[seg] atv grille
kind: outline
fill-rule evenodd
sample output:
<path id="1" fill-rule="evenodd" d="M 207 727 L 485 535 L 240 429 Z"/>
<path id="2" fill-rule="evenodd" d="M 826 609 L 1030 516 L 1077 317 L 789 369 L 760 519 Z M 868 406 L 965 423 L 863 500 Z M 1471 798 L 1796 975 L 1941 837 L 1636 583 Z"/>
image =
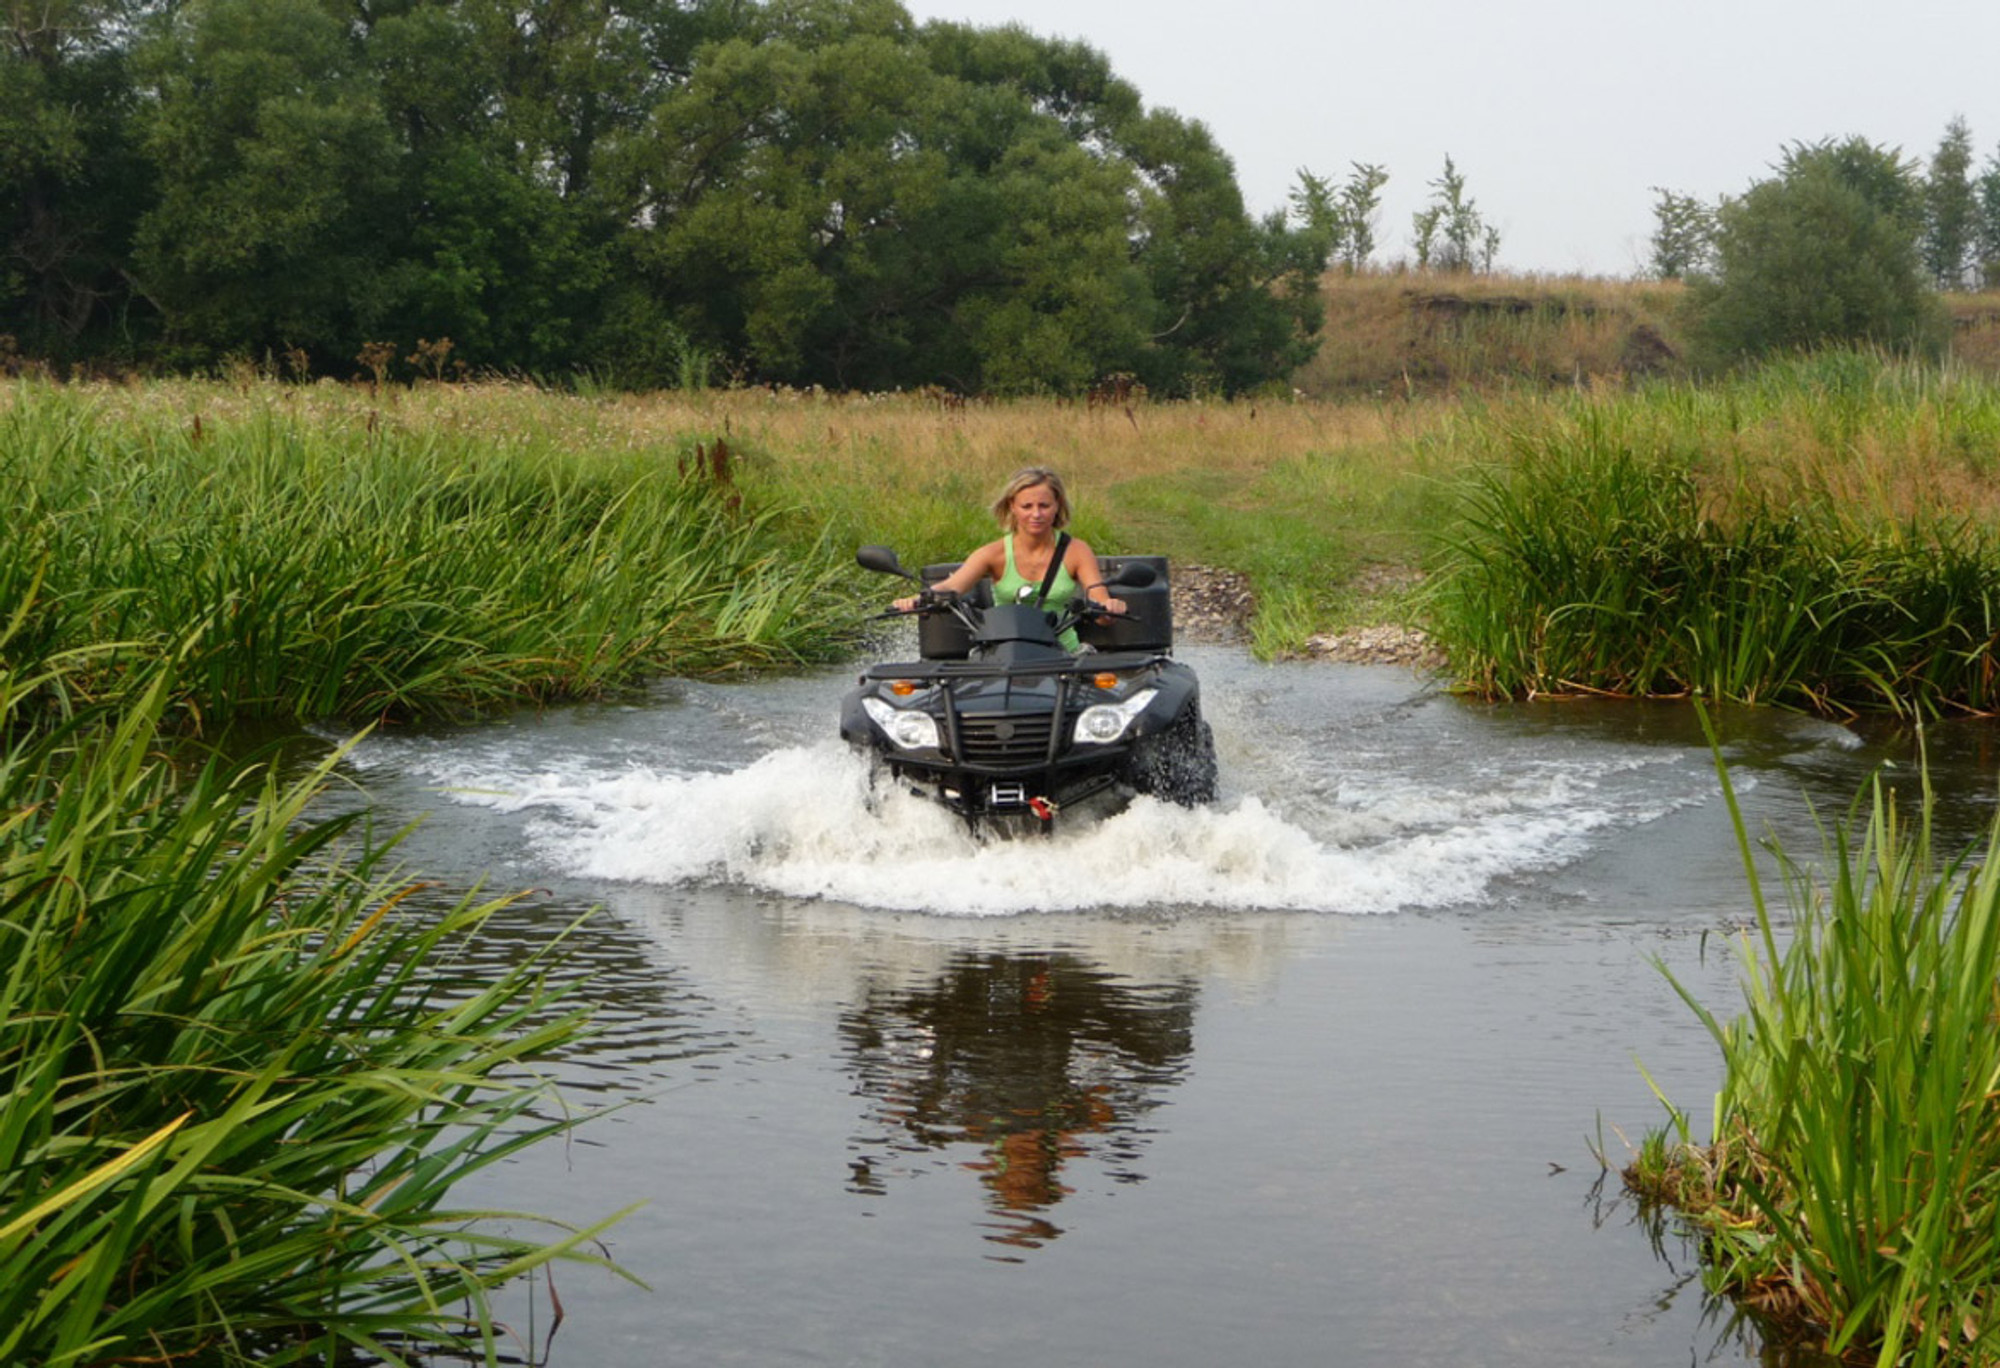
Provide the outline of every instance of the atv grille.
<path id="1" fill-rule="evenodd" d="M 998 717 L 960 714 L 959 721 L 962 760 L 968 763 L 1011 766 L 1037 763 L 1047 759 L 1052 727 L 1050 714 Z"/>

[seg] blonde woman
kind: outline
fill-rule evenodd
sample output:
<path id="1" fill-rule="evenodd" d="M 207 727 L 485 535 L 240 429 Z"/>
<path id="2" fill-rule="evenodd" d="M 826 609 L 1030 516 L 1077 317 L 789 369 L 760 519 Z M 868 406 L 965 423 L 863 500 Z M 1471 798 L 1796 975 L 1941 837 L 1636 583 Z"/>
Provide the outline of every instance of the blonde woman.
<path id="1" fill-rule="evenodd" d="M 1060 548 L 1061 564 L 1049 588 L 1043 607 L 1059 615 L 1080 592 L 1102 608 L 1123 613 L 1127 605 L 1108 591 L 1096 556 L 1087 543 L 1063 533 L 1072 511 L 1062 478 L 1052 469 L 1036 466 L 1017 471 L 991 505 L 1005 535 L 971 552 L 956 571 L 930 588 L 964 594 L 985 578 L 994 581 L 994 602 L 1017 602 L 1023 588 L 1039 591 Z M 1060 638 L 1065 649 L 1076 651 L 1080 645 L 1073 627 Z M 896 606 L 906 612 L 917 605 L 916 595 L 896 600 Z"/>

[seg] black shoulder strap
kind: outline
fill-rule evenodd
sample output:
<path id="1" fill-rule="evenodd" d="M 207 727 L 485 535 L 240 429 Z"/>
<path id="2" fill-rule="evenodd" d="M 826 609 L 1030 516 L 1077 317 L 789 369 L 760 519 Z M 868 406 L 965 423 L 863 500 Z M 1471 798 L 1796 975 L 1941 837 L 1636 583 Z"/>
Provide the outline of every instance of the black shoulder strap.
<path id="1" fill-rule="evenodd" d="M 1036 604 L 1038 608 L 1044 605 L 1057 576 L 1061 571 L 1068 546 L 1072 540 L 1069 534 L 1065 531 L 1059 533 L 1051 560 L 1046 571 L 1037 596 Z"/>

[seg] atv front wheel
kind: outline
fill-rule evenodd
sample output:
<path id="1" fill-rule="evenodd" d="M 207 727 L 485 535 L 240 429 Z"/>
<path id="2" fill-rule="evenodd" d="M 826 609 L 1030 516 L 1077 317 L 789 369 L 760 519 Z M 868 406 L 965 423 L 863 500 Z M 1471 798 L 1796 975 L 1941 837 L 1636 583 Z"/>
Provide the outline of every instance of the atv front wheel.
<path id="1" fill-rule="evenodd" d="M 1165 731 L 1135 742 L 1120 778 L 1136 792 L 1191 807 L 1214 802 L 1217 790 L 1217 767 L 1211 728 L 1200 716 L 1197 707 L 1190 707 Z"/>

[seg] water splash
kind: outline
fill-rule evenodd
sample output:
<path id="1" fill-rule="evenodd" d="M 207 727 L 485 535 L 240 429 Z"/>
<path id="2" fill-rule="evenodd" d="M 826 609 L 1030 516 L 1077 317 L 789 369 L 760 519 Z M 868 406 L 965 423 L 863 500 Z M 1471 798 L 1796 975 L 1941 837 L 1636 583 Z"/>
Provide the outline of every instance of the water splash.
<path id="1" fill-rule="evenodd" d="M 473 766 L 465 752 L 440 751 L 432 768 L 453 802 L 527 815 L 524 833 L 532 862 L 571 876 L 659 885 L 728 884 L 794 897 L 965 917 L 1090 909 L 1294 910 L 1362 914 L 1480 902 L 1505 877 L 1574 860 L 1597 828 L 1643 820 L 1665 809 L 1603 794 L 1598 781 L 1632 762 L 1619 758 L 1535 769 L 1463 786 L 1365 780 L 1293 810 L 1250 792 L 1195 810 L 1140 797 L 1117 815 L 1062 827 L 1051 838 L 981 838 L 941 808 L 878 779 L 866 758 L 832 742 L 780 748 L 736 769 L 679 774 L 635 765 L 607 771 L 603 755 L 578 754 L 536 771 Z"/>

